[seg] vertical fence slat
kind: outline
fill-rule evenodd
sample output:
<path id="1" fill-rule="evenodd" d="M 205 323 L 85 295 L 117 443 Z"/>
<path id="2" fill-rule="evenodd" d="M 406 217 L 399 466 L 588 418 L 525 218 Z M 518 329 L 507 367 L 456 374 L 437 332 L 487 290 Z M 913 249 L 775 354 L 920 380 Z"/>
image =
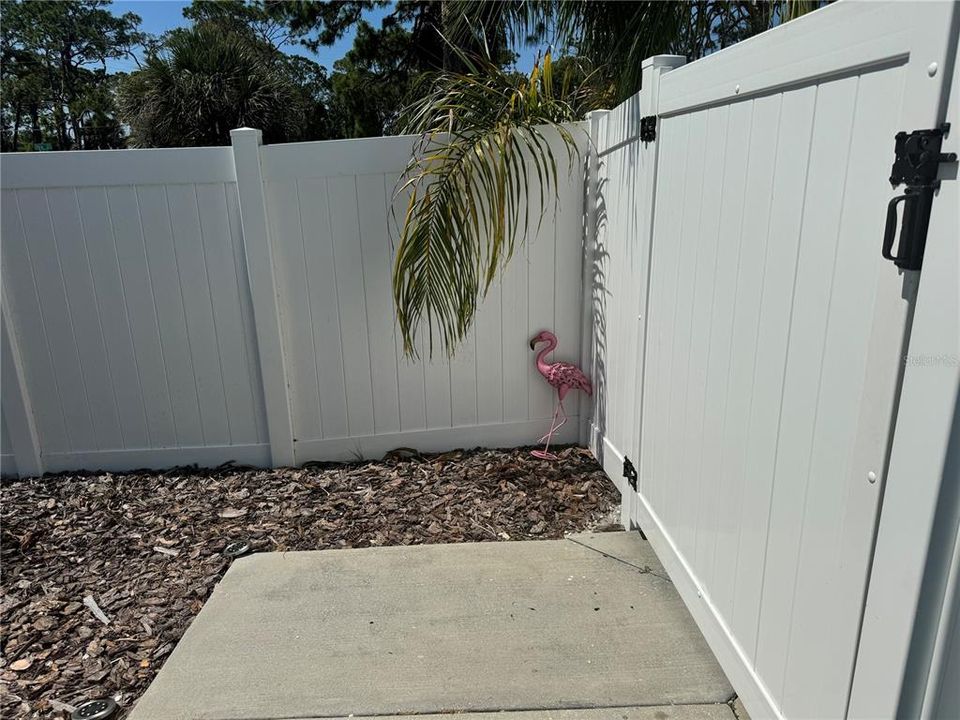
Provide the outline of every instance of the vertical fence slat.
<path id="1" fill-rule="evenodd" d="M 118 263 L 114 237 L 105 187 L 91 187 L 77 189 L 77 199 L 83 223 L 85 241 L 96 299 L 95 312 L 98 317 L 108 360 L 124 447 L 150 447 L 143 395 L 123 290 L 123 280 Z"/>
<path id="2" fill-rule="evenodd" d="M 70 447 L 56 372 L 53 363 L 53 355 L 46 334 L 40 302 L 40 295 L 31 266 L 29 249 L 20 213 L 17 190 L 4 190 L 0 196 L 0 225 L 3 275 L 2 284 L 5 294 L 3 305 L 11 327 L 17 334 L 21 355 L 26 361 L 24 366 L 26 387 L 36 387 L 42 389 L 31 398 L 38 436 L 45 451 L 64 450 Z M 18 316 L 30 318 L 30 322 L 18 322 Z"/>
<path id="3" fill-rule="evenodd" d="M 268 211 L 268 219 L 276 262 L 276 280 L 286 301 L 283 305 L 282 320 L 282 332 L 287 344 L 284 359 L 287 364 L 288 382 L 298 390 L 289 397 L 291 419 L 296 443 L 309 439 L 323 437 L 321 417 L 321 398 L 318 380 L 314 321 L 309 292 L 317 281 L 312 275 L 306 257 L 307 231 L 302 227 L 297 179 L 267 181 L 265 189 Z M 336 344 L 331 337 L 331 344 Z"/>
<path id="4" fill-rule="evenodd" d="M 233 252 L 227 195 L 223 184 L 204 184 L 196 186 L 203 245 L 204 259 L 209 279 L 209 289 L 216 332 L 231 443 L 253 444 L 259 441 L 257 424 L 262 414 L 256 398 L 260 392 L 254 384 L 256 375 L 247 354 L 244 339 L 244 316 Z"/>
<path id="5" fill-rule="evenodd" d="M 322 438 L 339 438 L 348 436 L 348 411 L 341 337 L 339 287 L 342 278 L 337 278 L 327 184 L 325 178 L 306 178 L 299 181 L 306 272 L 309 279 L 309 297 L 316 349 L 315 368 L 319 386 Z"/>
<path id="6" fill-rule="evenodd" d="M 340 303 L 339 307 L 348 415 L 348 429 L 351 436 L 374 435 L 374 405 L 372 384 L 370 346 L 368 331 L 369 317 L 364 290 L 365 286 L 364 261 L 359 225 L 361 210 L 357 194 L 356 176 L 330 178 L 328 185 L 330 207 L 335 209 L 331 216 L 331 224 L 334 249 L 335 271 L 343 281 L 338 287 Z"/>
<path id="7" fill-rule="evenodd" d="M 180 266 L 175 247 L 169 194 L 165 185 L 145 185 L 135 187 L 144 241 L 148 288 L 158 323 L 161 350 L 178 446 L 196 446 L 205 444 L 193 351 L 187 331 Z"/>
<path id="8" fill-rule="evenodd" d="M 370 349 L 370 369 L 373 394 L 374 426 L 376 434 L 400 431 L 399 389 L 397 385 L 397 360 L 395 352 L 393 302 L 391 291 L 391 270 L 390 243 L 387 231 L 387 202 L 384 176 L 380 174 L 366 174 L 357 177 L 357 195 L 364 207 L 359 219 L 360 244 L 363 256 L 363 287 L 367 312 L 367 330 Z"/>
<path id="9" fill-rule="evenodd" d="M 85 228 L 81 217 L 77 194 L 74 188 L 56 188 L 48 191 L 49 210 L 61 268 L 70 324 L 74 331 L 80 365 L 94 432 L 100 448 L 105 449 L 124 447 L 123 433 L 110 376 L 111 357 L 107 354 L 99 319 L 92 275 L 86 249 Z"/>
<path id="10" fill-rule="evenodd" d="M 167 185 L 168 206 L 184 311 L 185 326 L 190 348 L 204 441 L 206 445 L 230 445 L 230 419 L 227 412 L 222 367 L 218 342 L 218 330 L 213 311 L 210 283 L 203 247 L 211 240 L 203 236 L 197 187 L 193 184 Z"/>

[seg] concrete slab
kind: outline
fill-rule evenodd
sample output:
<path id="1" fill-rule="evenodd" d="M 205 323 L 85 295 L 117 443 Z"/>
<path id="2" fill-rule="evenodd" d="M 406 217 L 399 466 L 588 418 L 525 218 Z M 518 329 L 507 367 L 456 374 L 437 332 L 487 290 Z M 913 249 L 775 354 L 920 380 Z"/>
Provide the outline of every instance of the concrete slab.
<path id="1" fill-rule="evenodd" d="M 635 532 L 576 535 L 567 540 L 418 546 L 264 554 L 236 560 L 131 715 L 131 720 L 254 720 L 437 713 L 606 708 L 725 703 L 734 692 L 649 547 Z"/>

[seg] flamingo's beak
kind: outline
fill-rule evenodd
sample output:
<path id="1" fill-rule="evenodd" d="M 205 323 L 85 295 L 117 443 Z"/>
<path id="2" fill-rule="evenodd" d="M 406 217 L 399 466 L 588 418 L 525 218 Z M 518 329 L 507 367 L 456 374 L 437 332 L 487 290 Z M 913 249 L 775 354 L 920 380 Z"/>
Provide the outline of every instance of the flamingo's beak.
<path id="1" fill-rule="evenodd" d="M 531 350 L 535 350 L 535 349 L 537 338 L 535 337 L 530 340 L 529 345 L 529 346 Z"/>

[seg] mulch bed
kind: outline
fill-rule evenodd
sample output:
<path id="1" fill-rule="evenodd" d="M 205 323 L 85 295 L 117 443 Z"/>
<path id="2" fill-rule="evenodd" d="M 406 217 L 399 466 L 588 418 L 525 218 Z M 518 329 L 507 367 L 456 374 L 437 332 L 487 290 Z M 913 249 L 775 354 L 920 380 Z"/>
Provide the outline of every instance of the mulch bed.
<path id="1" fill-rule="evenodd" d="M 454 452 L 431 456 L 397 453 L 383 461 L 274 470 L 227 467 L 210 470 L 182 468 L 162 473 L 74 474 L 5 481 L 0 488 L 2 529 L 0 533 L 2 653 L 0 657 L 0 716 L 57 719 L 83 700 L 111 694 L 126 708 L 144 691 L 231 562 L 220 553 L 230 540 L 248 540 L 257 552 L 391 545 L 556 538 L 594 525 L 614 509 L 619 495 L 588 451 L 572 447 L 559 451 L 560 459 L 553 463 L 532 459 L 526 450 Z M 107 616 L 109 625 L 96 618 L 94 606 Z"/>

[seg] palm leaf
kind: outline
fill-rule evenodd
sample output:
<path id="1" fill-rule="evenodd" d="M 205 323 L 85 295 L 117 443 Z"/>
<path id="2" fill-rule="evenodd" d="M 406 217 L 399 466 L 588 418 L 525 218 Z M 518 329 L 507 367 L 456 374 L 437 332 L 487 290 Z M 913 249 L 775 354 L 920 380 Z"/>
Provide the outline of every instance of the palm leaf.
<path id="1" fill-rule="evenodd" d="M 469 56 L 455 48 L 467 73 L 442 72 L 431 75 L 423 99 L 404 111 L 406 131 L 421 136 L 396 190 L 397 197 L 407 195 L 406 208 L 396 247 L 393 275 L 394 298 L 405 354 L 416 355 L 418 334 L 425 330 L 431 357 L 436 343 L 451 354 L 470 328 L 479 303 L 518 247 L 540 223 L 580 153 L 576 131 L 563 123 L 576 119 L 583 106 L 580 90 L 559 94 L 557 88 L 569 88 L 569 82 L 555 83 L 549 53 L 536 65 L 528 78 L 504 72 L 484 56 Z M 529 189 L 534 183 L 538 189 L 531 197 Z M 558 157 L 558 145 L 567 151 Z"/>

